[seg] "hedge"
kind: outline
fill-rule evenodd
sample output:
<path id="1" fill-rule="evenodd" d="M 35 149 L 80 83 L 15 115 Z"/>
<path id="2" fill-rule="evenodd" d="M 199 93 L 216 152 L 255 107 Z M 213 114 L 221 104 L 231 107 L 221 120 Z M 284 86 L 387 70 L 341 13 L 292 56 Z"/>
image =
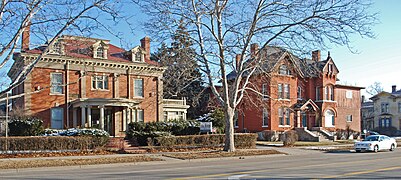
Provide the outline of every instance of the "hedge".
<path id="1" fill-rule="evenodd" d="M 6 140 L 8 143 L 8 148 L 7 146 L 8 151 L 64 151 L 77 150 L 81 151 L 98 149 L 104 147 L 108 141 L 108 137 L 102 136 L 79 136 L 75 137 L 58 136 L 50 137 L 8 137 L 7 139 L 4 137 L 0 137 L 0 151 L 6 151 Z"/>
<path id="2" fill-rule="evenodd" d="M 211 134 L 209 135 L 200 135 L 178 136 L 171 136 L 157 137 L 153 139 L 153 145 L 157 146 L 166 147 L 220 147 L 224 146 L 225 134 Z M 257 134 L 249 133 L 243 133 L 234 135 L 235 147 L 244 149 L 249 148 L 256 148 L 256 144 Z"/>

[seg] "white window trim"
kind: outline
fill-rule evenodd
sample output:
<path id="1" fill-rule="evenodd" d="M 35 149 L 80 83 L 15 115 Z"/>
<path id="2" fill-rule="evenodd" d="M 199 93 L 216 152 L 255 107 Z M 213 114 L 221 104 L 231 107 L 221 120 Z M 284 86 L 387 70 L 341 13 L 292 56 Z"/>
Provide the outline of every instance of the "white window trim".
<path id="1" fill-rule="evenodd" d="M 144 89 L 144 79 L 142 78 L 135 78 L 134 81 L 134 87 L 133 92 L 134 90 L 133 94 L 134 92 L 133 96 L 134 94 L 134 98 L 144 98 L 145 94 Z M 142 87 L 141 88 L 142 92 L 142 96 L 136 96 L 136 82 L 137 80 L 141 80 L 142 82 Z"/>
<path id="2" fill-rule="evenodd" d="M 263 108 L 262 111 L 262 127 L 269 127 L 269 116 L 268 112 L 266 108 Z M 266 111 L 267 117 L 267 125 L 264 124 L 265 113 Z"/>
<path id="3" fill-rule="evenodd" d="M 63 73 L 59 72 L 53 72 L 51 73 L 50 74 L 50 95 L 64 95 L 64 89 L 63 85 L 64 81 Z M 59 74 L 61 75 L 62 81 L 60 85 L 56 85 L 58 86 L 62 86 L 63 88 L 62 87 L 62 91 L 61 93 L 57 92 L 52 92 L 52 78 L 53 74 Z"/>
<path id="4" fill-rule="evenodd" d="M 110 91 L 109 83 L 109 79 L 108 75 L 104 74 L 100 75 L 96 74 L 91 76 L 92 77 L 91 82 L 91 90 L 102 91 Z M 93 87 L 93 80 L 97 77 L 101 77 L 103 78 L 102 83 L 103 81 L 103 86 L 105 85 L 104 82 L 106 78 L 107 80 L 107 89 L 103 88 L 98 88 L 97 85 L 97 80 L 95 79 L 96 83 L 95 82 L 96 86 L 97 87 Z"/>

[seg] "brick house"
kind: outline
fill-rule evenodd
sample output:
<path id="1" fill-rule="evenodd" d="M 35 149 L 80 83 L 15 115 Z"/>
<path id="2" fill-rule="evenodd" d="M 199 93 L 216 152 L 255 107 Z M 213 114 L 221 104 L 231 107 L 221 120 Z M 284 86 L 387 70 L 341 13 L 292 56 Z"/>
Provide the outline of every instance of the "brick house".
<path id="1" fill-rule="evenodd" d="M 173 112 L 175 116 L 168 117 L 186 119 L 186 111 L 189 106 L 182 100 L 163 100 L 162 95 L 163 84 L 161 79 L 165 68 L 150 60 L 150 37 L 141 38 L 141 45 L 128 50 L 123 49 L 112 44 L 108 40 L 93 38 L 64 35 L 57 39 L 56 43 L 43 55 L 23 84 L 12 90 L 12 95 L 26 93 L 23 97 L 12 100 L 14 108 L 23 108 L 27 113 L 42 118 L 46 127 L 60 129 L 74 127 L 96 127 L 106 130 L 113 136 L 123 136 L 129 122 L 138 121 L 148 122 L 155 121 L 163 121 L 165 114 Z M 17 77 L 23 66 L 35 59 L 41 54 L 46 46 L 37 47 L 29 50 L 29 30 L 23 33 L 22 51 L 13 55 L 15 61 L 8 74 L 12 81 Z"/>
<path id="2" fill-rule="evenodd" d="M 391 93 L 389 92 L 383 91 L 370 98 L 373 102 L 373 115 L 371 119 L 367 119 L 368 129 L 378 129 L 378 130 L 390 127 L 394 127 L 398 132 L 399 135 L 401 131 L 401 90 L 397 90 L 397 87 L 393 84 Z"/>
<path id="3" fill-rule="evenodd" d="M 243 131 L 258 132 L 266 130 L 272 130 L 282 132 L 293 128 L 328 132 L 332 132 L 338 129 L 346 129 L 348 125 L 352 130 L 360 132 L 360 90 L 362 87 L 349 86 L 337 84 L 337 78 L 339 71 L 332 58 L 329 54 L 325 60 L 321 60 L 319 51 L 312 51 L 312 59 L 302 59 L 281 48 L 269 46 L 260 50 L 257 44 L 251 44 L 251 57 L 265 59 L 260 66 L 262 70 L 251 77 L 250 82 L 260 93 L 247 92 L 248 96 L 244 98 L 236 113 L 235 126 L 236 131 Z M 264 73 L 268 73 L 267 77 Z"/>

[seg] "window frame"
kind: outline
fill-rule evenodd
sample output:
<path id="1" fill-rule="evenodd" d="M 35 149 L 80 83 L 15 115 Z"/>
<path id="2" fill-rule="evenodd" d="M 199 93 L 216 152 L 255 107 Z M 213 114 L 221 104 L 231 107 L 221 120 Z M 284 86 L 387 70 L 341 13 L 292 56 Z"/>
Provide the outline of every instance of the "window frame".
<path id="1" fill-rule="evenodd" d="M 283 99 L 283 84 L 279 83 L 278 86 L 278 99 Z"/>
<path id="2" fill-rule="evenodd" d="M 50 94 L 55 95 L 60 95 L 64 94 L 64 89 L 63 84 L 64 80 L 63 73 L 59 72 L 54 72 L 50 73 L 50 86 L 51 86 L 50 90 Z M 55 82 L 54 79 L 55 79 L 54 76 L 56 75 L 60 75 L 61 78 L 61 82 Z M 54 90 L 57 88 L 61 88 L 61 92 Z"/>
<path id="3" fill-rule="evenodd" d="M 290 99 L 290 85 L 288 84 L 284 84 L 284 96 L 283 94 L 284 98 L 285 99 Z"/>
<path id="4" fill-rule="evenodd" d="M 104 47 L 100 45 L 100 46 L 97 47 L 95 52 L 96 54 L 95 53 L 96 58 L 105 58 L 104 51 L 105 53 L 105 48 Z"/>
<path id="5" fill-rule="evenodd" d="M 353 120 L 353 116 L 351 115 L 346 115 L 346 121 L 348 122 L 352 122 Z"/>
<path id="6" fill-rule="evenodd" d="M 92 90 L 109 90 L 109 76 L 107 75 L 96 75 L 96 74 L 92 76 L 92 84 L 91 86 Z M 101 83 L 101 87 L 99 87 L 99 83 Z"/>
<path id="7" fill-rule="evenodd" d="M 279 66 L 279 74 L 282 75 L 291 75 L 291 74 L 287 65 L 283 64 Z"/>
<path id="8" fill-rule="evenodd" d="M 268 123 L 269 119 L 269 116 L 267 108 L 263 108 L 262 113 L 262 127 L 268 127 L 269 125 L 269 121 Z"/>
<path id="9" fill-rule="evenodd" d="M 269 99 L 268 98 L 267 83 L 263 83 L 262 86 L 262 96 L 263 100 Z"/>
<path id="10" fill-rule="evenodd" d="M 381 113 L 389 113 L 389 103 L 387 102 L 382 102 L 381 105 Z"/>
<path id="11" fill-rule="evenodd" d="M 280 126 L 284 126 L 284 116 L 283 112 L 283 110 L 284 112 L 283 107 L 280 107 L 278 110 L 279 125 Z"/>
<path id="12" fill-rule="evenodd" d="M 144 96 L 144 80 L 141 78 L 138 78 L 134 79 L 134 97 L 137 98 L 143 98 Z M 138 87 L 137 82 L 141 82 L 141 83 L 140 87 Z"/>

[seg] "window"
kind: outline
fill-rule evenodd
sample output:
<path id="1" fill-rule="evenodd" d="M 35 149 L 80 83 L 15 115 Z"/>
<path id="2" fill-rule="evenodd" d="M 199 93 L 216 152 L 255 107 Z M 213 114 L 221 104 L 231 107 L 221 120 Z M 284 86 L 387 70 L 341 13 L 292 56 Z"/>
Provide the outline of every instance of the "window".
<path id="1" fill-rule="evenodd" d="M 279 109 L 279 125 L 284 126 L 289 126 L 290 124 L 290 110 L 291 109 L 282 107 L 280 108 Z"/>
<path id="2" fill-rule="evenodd" d="M 64 118 L 63 108 L 52 108 L 51 111 L 51 128 L 56 129 L 62 129 L 63 127 L 63 116 Z"/>
<path id="3" fill-rule="evenodd" d="M 134 86 L 134 96 L 137 97 L 143 97 L 144 93 L 143 92 L 143 79 L 135 79 Z"/>
<path id="4" fill-rule="evenodd" d="M 265 127 L 269 126 L 268 125 L 268 121 L 269 117 L 268 116 L 268 112 L 266 108 L 263 108 L 263 122 L 262 126 Z"/>
<path id="5" fill-rule="evenodd" d="M 290 99 L 290 89 L 289 84 L 284 84 L 284 91 L 285 97 L 286 99 Z"/>
<path id="6" fill-rule="evenodd" d="M 51 73 L 51 94 L 63 94 L 63 78 L 62 73 Z"/>
<path id="7" fill-rule="evenodd" d="M 290 125 L 290 110 L 291 109 L 287 108 L 285 109 L 285 113 L 286 125 Z"/>
<path id="8" fill-rule="evenodd" d="M 185 119 L 183 117 L 183 112 L 179 111 L 176 111 L 176 119 L 181 120 Z"/>
<path id="9" fill-rule="evenodd" d="M 334 127 L 335 121 L 335 115 L 333 111 L 331 110 L 327 110 L 325 113 L 325 127 Z"/>
<path id="10" fill-rule="evenodd" d="M 302 88 L 303 87 L 299 86 L 297 88 L 297 97 L 298 99 L 302 99 Z"/>
<path id="11" fill-rule="evenodd" d="M 142 56 L 143 56 L 141 52 L 137 52 L 136 54 L 135 52 L 135 57 L 134 61 L 137 62 L 142 62 Z"/>
<path id="12" fill-rule="evenodd" d="M 387 103 L 382 103 L 381 106 L 381 113 L 388 113 L 389 105 L 389 103 L 385 102 Z"/>
<path id="13" fill-rule="evenodd" d="M 328 72 L 332 72 L 333 70 L 333 64 L 329 64 L 328 67 Z"/>
<path id="14" fill-rule="evenodd" d="M 96 51 L 96 57 L 99 58 L 104 58 L 104 48 L 101 46 L 97 48 Z"/>
<path id="15" fill-rule="evenodd" d="M 167 121 L 168 119 L 168 112 L 166 111 L 164 111 L 164 121 Z"/>
<path id="16" fill-rule="evenodd" d="M 328 99 L 334 101 L 334 91 L 333 86 L 330 86 L 329 89 L 330 99 Z"/>
<path id="17" fill-rule="evenodd" d="M 61 43 L 58 41 L 57 41 L 53 43 L 52 46 L 49 47 L 49 54 L 62 55 L 62 50 Z"/>
<path id="18" fill-rule="evenodd" d="M 268 95 L 267 84 L 262 84 L 262 91 L 263 99 L 267 99 L 268 97 Z"/>
<path id="19" fill-rule="evenodd" d="M 391 118 L 389 117 L 382 117 L 379 122 L 379 127 L 391 127 Z"/>
<path id="20" fill-rule="evenodd" d="M 279 68 L 279 74 L 284 75 L 290 75 L 290 73 L 286 65 L 281 65 Z"/>
<path id="21" fill-rule="evenodd" d="M 326 100 L 329 100 L 329 87 L 327 86 L 323 89 L 325 89 L 325 96 Z"/>
<path id="22" fill-rule="evenodd" d="M 279 108 L 278 111 L 279 121 L 279 125 L 284 125 L 283 109 L 284 108 Z"/>
<path id="23" fill-rule="evenodd" d="M 398 105 L 398 112 L 401 113 L 401 102 L 399 102 Z"/>
<path id="24" fill-rule="evenodd" d="M 96 75 L 92 77 L 92 89 L 94 89 L 107 90 L 108 88 L 108 76 L 105 75 L 99 76 Z"/>
<path id="25" fill-rule="evenodd" d="M 347 115 L 346 118 L 347 122 L 352 122 L 352 115 Z"/>
<path id="26" fill-rule="evenodd" d="M 316 100 L 321 100 L 320 92 L 320 88 L 318 87 L 316 87 Z"/>
<path id="27" fill-rule="evenodd" d="M 142 109 L 138 109 L 137 112 L 137 122 L 144 122 L 144 111 Z"/>
<path id="28" fill-rule="evenodd" d="M 283 84 L 278 84 L 278 98 L 281 99 L 283 98 Z"/>

